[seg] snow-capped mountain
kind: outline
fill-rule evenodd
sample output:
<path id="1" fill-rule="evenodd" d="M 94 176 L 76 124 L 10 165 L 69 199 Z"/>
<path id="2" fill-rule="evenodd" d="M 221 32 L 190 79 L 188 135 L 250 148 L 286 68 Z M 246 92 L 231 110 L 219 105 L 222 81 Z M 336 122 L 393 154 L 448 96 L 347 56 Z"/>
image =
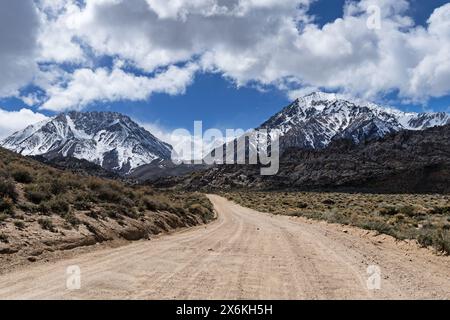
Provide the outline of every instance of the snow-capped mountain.
<path id="1" fill-rule="evenodd" d="M 450 116 L 446 113 L 407 113 L 391 108 L 383 107 L 369 102 L 360 102 L 355 99 L 346 99 L 334 94 L 316 92 L 296 100 L 259 127 L 270 130 L 272 136 L 279 136 L 282 150 L 289 147 L 297 147 L 311 149 L 321 149 L 327 147 L 331 141 L 342 138 L 351 139 L 356 143 L 381 137 L 387 134 L 404 130 L 422 130 L 432 127 L 445 125 L 450 123 Z"/>
<path id="2" fill-rule="evenodd" d="M 97 164 L 106 169 L 123 173 L 127 173 L 140 166 L 151 163 L 157 159 L 164 160 L 170 159 L 172 147 L 158 139 L 134 122 L 128 117 L 118 113 L 108 112 L 70 112 L 61 114 L 48 120 L 32 125 L 0 142 L 0 146 L 26 156 L 43 155 L 48 158 L 69 157 L 86 160 Z"/>

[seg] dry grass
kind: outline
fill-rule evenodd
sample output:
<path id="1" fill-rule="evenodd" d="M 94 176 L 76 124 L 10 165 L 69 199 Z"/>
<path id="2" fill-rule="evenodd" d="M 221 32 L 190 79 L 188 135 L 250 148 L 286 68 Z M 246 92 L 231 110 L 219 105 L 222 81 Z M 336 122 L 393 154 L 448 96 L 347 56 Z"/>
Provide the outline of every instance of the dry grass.
<path id="1" fill-rule="evenodd" d="M 398 239 L 414 239 L 424 246 L 432 246 L 442 253 L 450 254 L 450 195 L 396 195 L 374 194 L 284 192 L 236 192 L 234 193 L 225 193 L 224 196 L 240 204 L 257 210 L 274 214 L 298 216 L 347 225 L 351 225 L 393 236 Z"/>
<path id="2" fill-rule="evenodd" d="M 117 181 L 78 175 L 52 168 L 35 161 L 20 156 L 0 148 L 0 231 L 7 223 L 14 224 L 16 215 L 23 215 L 31 220 L 35 219 L 44 230 L 55 231 L 53 224 L 54 218 L 61 217 L 67 221 L 67 228 L 77 227 L 80 223 L 76 216 L 81 213 L 100 219 L 106 217 L 121 221 L 125 216 L 137 220 L 145 215 L 154 215 L 160 212 L 168 212 L 182 216 L 190 213 L 199 216 L 205 223 L 213 218 L 212 205 L 206 197 L 200 194 L 183 192 L 158 192 L 147 186 L 140 186 L 130 185 Z M 26 222 L 16 223 L 22 229 L 26 228 Z"/>

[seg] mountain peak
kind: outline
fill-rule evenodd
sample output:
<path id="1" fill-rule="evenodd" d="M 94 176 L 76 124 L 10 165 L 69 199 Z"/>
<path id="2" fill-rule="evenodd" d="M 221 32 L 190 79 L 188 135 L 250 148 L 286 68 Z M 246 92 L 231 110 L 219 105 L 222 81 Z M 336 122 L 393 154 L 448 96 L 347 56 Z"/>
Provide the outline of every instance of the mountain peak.
<path id="1" fill-rule="evenodd" d="M 342 96 L 338 94 L 319 92 L 314 92 L 296 100 L 259 127 L 275 132 L 281 139 L 281 148 L 297 147 L 311 149 L 325 148 L 334 140 L 343 138 L 352 140 L 356 143 L 367 140 L 383 137 L 387 134 L 404 130 L 421 130 L 450 123 L 450 116 L 445 113 L 406 113 L 396 109 Z"/>
<path id="2" fill-rule="evenodd" d="M 125 115 L 114 112 L 72 112 L 62 113 L 48 120 L 32 126 L 14 134 L 2 142 L 1 146 L 24 155 L 43 155 L 48 158 L 59 157 L 72 157 L 96 163 L 106 169 L 126 173 L 140 166 L 151 163 L 158 159 L 165 160 L 170 159 L 172 147 L 158 139 Z"/>
<path id="3" fill-rule="evenodd" d="M 329 93 L 318 91 L 314 92 L 313 92 L 298 99 L 298 100 L 317 101 L 333 101 L 338 100 L 338 95 L 334 93 Z"/>

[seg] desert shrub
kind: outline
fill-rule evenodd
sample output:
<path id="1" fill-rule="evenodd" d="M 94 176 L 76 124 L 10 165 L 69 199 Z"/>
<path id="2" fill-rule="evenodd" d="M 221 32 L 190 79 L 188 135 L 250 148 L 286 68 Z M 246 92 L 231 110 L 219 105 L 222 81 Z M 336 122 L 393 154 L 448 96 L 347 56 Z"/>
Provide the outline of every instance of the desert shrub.
<path id="1" fill-rule="evenodd" d="M 21 230 L 25 228 L 25 223 L 22 221 L 15 221 L 14 224 L 15 227 Z"/>
<path id="2" fill-rule="evenodd" d="M 53 199 L 48 202 L 48 206 L 50 209 L 50 211 L 56 214 L 61 215 L 65 215 L 69 213 L 70 209 L 70 205 L 67 200 L 59 198 L 54 198 L 56 199 Z"/>
<path id="3" fill-rule="evenodd" d="M 188 210 L 183 207 L 180 205 L 173 205 L 171 209 L 173 213 L 180 214 L 184 215 L 188 213 Z"/>
<path id="4" fill-rule="evenodd" d="M 413 217 L 420 214 L 417 209 L 413 206 L 404 206 L 399 209 L 399 212 L 407 216 L 412 217 Z"/>
<path id="5" fill-rule="evenodd" d="M 0 242 L 7 243 L 8 243 L 8 236 L 2 233 L 0 233 Z"/>
<path id="6" fill-rule="evenodd" d="M 54 195 L 57 195 L 65 193 L 67 190 L 67 185 L 63 180 L 59 179 L 52 179 L 50 183 L 49 184 L 50 188 L 50 192 Z"/>
<path id="7" fill-rule="evenodd" d="M 116 209 L 120 215 L 123 215 L 129 217 L 133 219 L 137 219 L 139 215 L 138 214 L 136 210 L 132 207 L 129 207 L 121 205 L 119 207 L 118 205 Z"/>
<path id="8" fill-rule="evenodd" d="M 432 214 L 446 215 L 450 215 L 450 206 L 445 206 L 441 207 L 433 207 L 433 209 L 431 211 Z"/>
<path id="9" fill-rule="evenodd" d="M 120 202 L 120 205 L 126 206 L 127 207 L 132 208 L 136 206 L 136 202 L 133 200 L 127 197 L 123 197 Z"/>
<path id="10" fill-rule="evenodd" d="M 399 212 L 398 208 L 397 208 L 394 206 L 387 206 L 381 209 L 380 210 L 380 214 L 384 216 L 390 216 L 398 214 Z"/>
<path id="11" fill-rule="evenodd" d="M 349 222 L 348 218 L 336 209 L 334 208 L 333 210 L 325 211 L 322 215 L 322 219 L 324 219 L 332 223 L 343 224 L 347 225 Z"/>
<path id="12" fill-rule="evenodd" d="M 32 184 L 34 185 L 30 185 L 25 188 L 25 197 L 31 202 L 35 204 L 39 204 L 44 201 L 48 201 L 51 197 L 52 196 L 48 184 Z"/>
<path id="13" fill-rule="evenodd" d="M 60 175 L 58 183 L 64 187 L 64 190 L 72 189 L 75 190 L 84 189 L 85 187 L 85 180 L 80 178 L 79 176 L 72 174 L 66 173 L 61 176 Z"/>
<path id="14" fill-rule="evenodd" d="M 85 201 L 78 201 L 80 200 L 76 201 L 75 202 L 73 205 L 74 209 L 82 211 L 87 211 L 92 209 L 93 208 L 93 204 L 91 202 Z"/>
<path id="15" fill-rule="evenodd" d="M 382 234 L 386 234 L 391 235 L 393 234 L 393 231 L 391 227 L 386 223 L 382 221 L 374 220 L 369 220 L 364 222 L 363 223 L 362 221 L 361 226 L 363 229 L 376 231 Z"/>
<path id="16" fill-rule="evenodd" d="M 123 201 L 124 195 L 119 192 L 112 189 L 105 185 L 104 184 L 101 188 L 97 189 L 97 196 L 100 201 L 102 201 L 112 203 L 120 203 Z"/>
<path id="17" fill-rule="evenodd" d="M 450 254 L 450 232 L 449 232 L 445 230 L 441 230 L 437 231 L 435 236 L 433 240 L 433 244 L 434 246 L 437 250 L 446 254 Z"/>
<path id="18" fill-rule="evenodd" d="M 299 202 L 297 205 L 298 208 L 303 209 L 304 209 L 308 208 L 308 204 L 304 202 Z"/>
<path id="19" fill-rule="evenodd" d="M 50 219 L 46 218 L 42 218 L 38 220 L 39 225 L 43 228 L 41 229 L 47 230 L 53 232 L 55 232 L 55 228 L 53 223 Z"/>
<path id="20" fill-rule="evenodd" d="M 4 213 L 0 213 L 0 222 L 2 222 L 9 218 L 9 215 L 8 215 Z"/>
<path id="21" fill-rule="evenodd" d="M 77 202 L 90 202 L 95 201 L 95 197 L 92 193 L 88 192 L 80 192 L 75 194 L 74 200 Z"/>
<path id="22" fill-rule="evenodd" d="M 145 197 L 143 200 L 145 205 L 148 210 L 153 211 L 163 211 L 167 209 L 168 208 L 167 204 L 164 203 L 155 199 L 149 198 L 150 197 Z"/>
<path id="23" fill-rule="evenodd" d="M 199 204 L 191 204 L 188 209 L 190 213 L 195 214 L 201 214 L 206 213 L 206 208 L 205 208 Z"/>
<path id="24" fill-rule="evenodd" d="M 190 205 L 195 204 L 200 204 L 204 207 L 211 211 L 213 210 L 213 206 L 209 199 L 203 195 L 198 193 L 193 193 L 195 194 L 189 194 L 184 201 L 186 204 L 187 209 Z"/>
<path id="25" fill-rule="evenodd" d="M 16 200 L 17 202 L 18 194 L 16 190 L 15 185 L 11 180 L 7 179 L 8 180 L 0 180 L 0 197 L 13 199 L 12 200 L 15 202 Z"/>
<path id="26" fill-rule="evenodd" d="M 27 202 L 23 202 L 16 205 L 16 206 L 25 213 L 28 214 L 30 214 L 36 212 L 37 207 L 33 204 L 31 204 Z"/>
<path id="27" fill-rule="evenodd" d="M 8 211 L 12 209 L 14 205 L 11 199 L 10 198 L 6 198 L 0 197 L 0 212 L 4 212 Z"/>
<path id="28" fill-rule="evenodd" d="M 116 220 L 120 218 L 120 216 L 118 212 L 115 208 L 105 208 L 104 210 L 104 214 L 108 217 Z"/>
<path id="29" fill-rule="evenodd" d="M 322 203 L 326 205 L 334 205 L 335 203 L 335 201 L 331 199 L 327 199 L 322 202 Z"/>
<path id="30" fill-rule="evenodd" d="M 134 213 L 134 209 L 130 208 L 127 208 L 123 206 L 117 205 L 110 205 L 103 207 L 99 214 L 104 217 L 108 217 L 115 220 L 119 222 L 123 220 L 123 216 L 127 216 L 134 217 L 135 211 Z"/>
<path id="31" fill-rule="evenodd" d="M 100 179 L 94 178 L 90 178 L 88 182 L 88 188 L 94 191 L 98 190 L 105 184 Z"/>
<path id="32" fill-rule="evenodd" d="M 417 241 L 421 247 L 429 247 L 433 245 L 433 240 L 434 236 L 431 232 L 427 231 L 420 233 L 419 236 L 417 237 Z"/>
<path id="33" fill-rule="evenodd" d="M 37 207 L 37 212 L 38 212 L 45 215 L 50 215 L 51 213 L 51 209 L 48 202 L 41 202 Z"/>
<path id="34" fill-rule="evenodd" d="M 202 218 L 205 222 L 213 218 L 213 212 L 207 208 L 197 203 L 198 204 L 193 204 L 189 206 L 188 211 L 193 214 L 198 215 Z"/>
<path id="35" fill-rule="evenodd" d="M 92 210 L 87 213 L 86 214 L 87 216 L 92 218 L 96 220 L 97 220 L 103 216 L 98 212 Z"/>
<path id="36" fill-rule="evenodd" d="M 64 219 L 68 223 L 72 226 L 75 227 L 79 226 L 81 223 L 81 221 L 73 214 L 67 214 Z"/>
<path id="37" fill-rule="evenodd" d="M 33 177 L 29 171 L 27 169 L 18 167 L 19 168 L 14 169 L 12 173 L 12 176 L 16 182 L 26 184 L 32 183 L 33 181 Z"/>

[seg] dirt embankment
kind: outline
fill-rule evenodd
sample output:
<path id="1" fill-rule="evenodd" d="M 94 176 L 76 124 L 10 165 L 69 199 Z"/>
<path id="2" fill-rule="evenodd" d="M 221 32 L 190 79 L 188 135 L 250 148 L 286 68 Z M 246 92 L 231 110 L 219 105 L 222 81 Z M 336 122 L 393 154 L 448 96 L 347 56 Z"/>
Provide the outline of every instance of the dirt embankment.
<path id="1" fill-rule="evenodd" d="M 179 214 L 167 212 L 150 212 L 138 218 L 134 218 L 123 216 L 116 218 L 93 216 L 91 211 L 77 213 L 78 225 L 73 228 L 67 228 L 65 219 L 58 217 L 52 217 L 50 230 L 44 230 L 38 218 L 28 217 L 23 221 L 27 228 L 19 229 L 14 224 L 6 223 L 0 229 L 8 240 L 0 243 L 0 273 L 4 273 L 13 268 L 41 261 L 47 261 L 73 255 L 73 250 L 84 251 L 92 250 L 91 246 L 102 244 L 108 246 L 122 245 L 129 241 L 133 241 L 150 238 L 163 233 L 169 233 L 178 229 L 191 227 L 206 223 L 210 220 L 199 215 L 189 213 Z"/>

